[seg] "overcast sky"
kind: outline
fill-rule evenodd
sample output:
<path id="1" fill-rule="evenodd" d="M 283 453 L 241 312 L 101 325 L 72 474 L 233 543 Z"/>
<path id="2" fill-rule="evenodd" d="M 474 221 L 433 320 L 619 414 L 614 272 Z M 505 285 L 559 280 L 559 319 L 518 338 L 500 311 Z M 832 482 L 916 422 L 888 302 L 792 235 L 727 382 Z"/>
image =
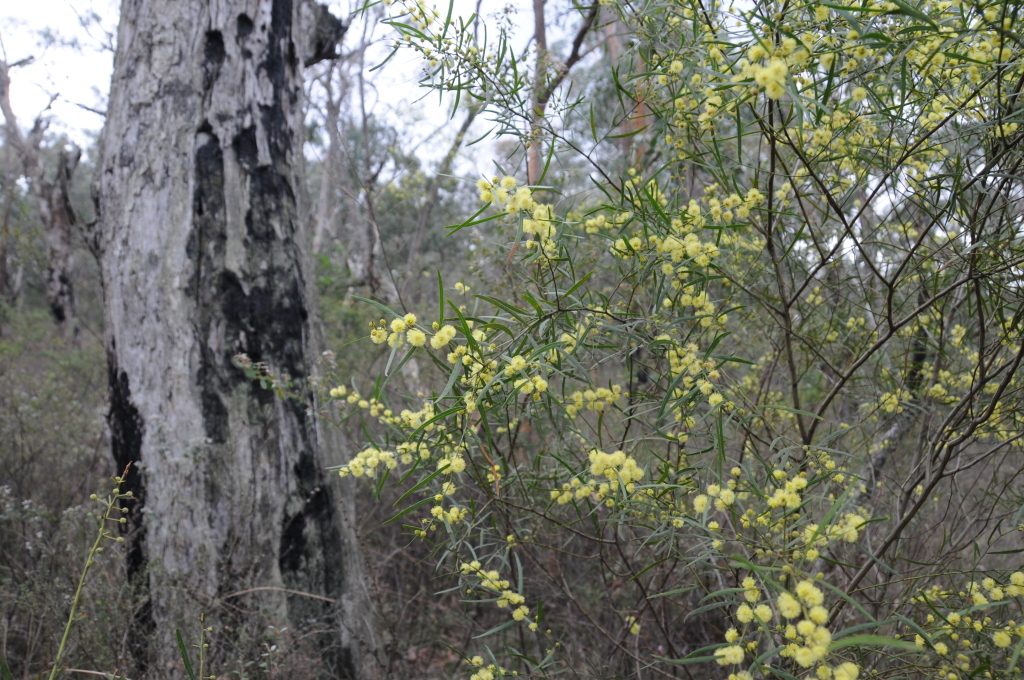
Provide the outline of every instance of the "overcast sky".
<path id="1" fill-rule="evenodd" d="M 78 144 L 88 144 L 89 132 L 97 132 L 102 125 L 102 117 L 79 106 L 102 110 L 109 85 L 113 54 L 104 45 L 111 45 L 105 31 L 113 31 L 116 24 L 117 3 L 113 0 L 7 0 L 0 11 L 0 37 L 9 64 L 32 56 L 33 63 L 11 70 L 11 102 L 22 127 L 27 129 L 55 95 L 59 95 L 51 107 L 51 129 L 67 132 Z"/>
<path id="2" fill-rule="evenodd" d="M 104 117 L 93 112 L 105 109 L 112 67 L 112 49 L 119 9 L 119 0 L 3 0 L 0 4 L 0 33 L 6 61 L 10 64 L 32 56 L 32 63 L 11 70 L 11 102 L 22 129 L 28 129 L 36 117 L 49 105 L 50 131 L 66 133 L 75 143 L 87 148 L 102 126 Z M 410 51 L 402 51 L 383 69 L 368 75 L 380 100 L 375 112 L 406 131 L 406 144 L 415 146 L 426 160 L 443 153 L 446 144 L 422 143 L 426 137 L 444 125 L 449 112 L 439 105 L 436 93 L 423 98 L 424 92 L 417 84 L 422 64 L 419 56 Z M 529 0 L 484 0 L 481 11 L 485 16 L 507 5 L 517 7 L 521 20 L 518 25 L 532 28 Z M 358 0 L 328 0 L 327 4 L 338 16 L 348 16 Z M 454 14 L 468 18 L 475 8 L 476 0 L 455 0 Z M 475 146 L 476 163 L 489 169 L 491 162 L 479 157 L 485 149 Z M 378 36 L 393 35 L 387 26 L 379 26 Z M 514 42 L 525 45 L 529 35 L 515 36 Z M 446 0 L 435 0 L 440 11 L 446 9 Z M 383 49 L 375 58 L 380 59 L 386 53 Z M 556 35 L 559 27 L 551 27 Z"/>

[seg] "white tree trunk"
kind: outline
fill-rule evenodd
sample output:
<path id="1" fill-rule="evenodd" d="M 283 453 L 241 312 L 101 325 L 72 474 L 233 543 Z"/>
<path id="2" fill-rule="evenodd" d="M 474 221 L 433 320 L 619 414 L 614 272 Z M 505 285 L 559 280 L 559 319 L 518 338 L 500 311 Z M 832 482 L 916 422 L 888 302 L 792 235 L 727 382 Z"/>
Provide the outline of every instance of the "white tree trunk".
<path id="1" fill-rule="evenodd" d="M 149 650 L 138 650 L 147 677 L 180 677 L 173 629 L 195 634 L 199 612 L 214 620 L 211 647 L 214 663 L 235 644 L 245 621 L 231 616 L 240 607 L 298 635 L 331 622 L 337 632 L 321 651 L 325 676 L 361 676 L 372 634 L 364 592 L 363 567 L 353 528 L 352 494 L 323 472 L 330 434 L 310 423 L 305 400 L 282 398 L 247 378 L 231 361 L 238 352 L 301 381 L 313 374 L 322 347 L 302 195 L 302 105 L 299 3 L 291 0 L 123 0 L 108 113 L 94 187 L 99 219 L 94 239 L 102 269 L 111 397 L 109 420 L 117 464 L 134 463 L 129 485 L 140 501 L 130 514 L 129 569 L 149 590 L 148 618 L 156 637 Z M 220 602 L 237 591 L 262 587 L 259 591 Z M 285 589 L 339 601 L 336 607 L 323 599 L 286 593 Z"/>

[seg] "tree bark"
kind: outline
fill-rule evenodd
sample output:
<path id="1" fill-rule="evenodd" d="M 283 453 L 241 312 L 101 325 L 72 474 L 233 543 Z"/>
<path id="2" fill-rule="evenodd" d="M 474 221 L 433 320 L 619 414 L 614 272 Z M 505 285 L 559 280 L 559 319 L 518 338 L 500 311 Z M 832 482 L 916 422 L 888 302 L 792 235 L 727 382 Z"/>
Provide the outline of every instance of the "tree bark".
<path id="1" fill-rule="evenodd" d="M 128 486 L 138 500 L 128 510 L 128 566 L 131 577 L 148 590 L 149 601 L 136 630 L 149 627 L 156 639 L 136 649 L 137 661 L 146 677 L 182 677 L 173 631 L 194 632 L 200 611 L 213 628 L 210 653 L 214 668 L 242 645 L 246 622 L 258 619 L 298 635 L 331 626 L 335 632 L 318 641 L 322 677 L 363 677 L 374 645 L 354 525 L 352 489 L 324 476 L 333 437 L 307 415 L 312 397 L 291 398 L 260 387 L 232 363 L 239 352 L 300 384 L 315 373 L 315 360 L 323 350 L 303 194 L 301 65 L 304 55 L 299 3 L 291 0 L 125 0 L 122 7 L 107 118 L 93 188 L 98 217 L 93 241 L 99 256 L 103 285 L 113 453 L 119 467 L 133 462 Z M 222 605 L 224 596 L 255 589 Z"/>

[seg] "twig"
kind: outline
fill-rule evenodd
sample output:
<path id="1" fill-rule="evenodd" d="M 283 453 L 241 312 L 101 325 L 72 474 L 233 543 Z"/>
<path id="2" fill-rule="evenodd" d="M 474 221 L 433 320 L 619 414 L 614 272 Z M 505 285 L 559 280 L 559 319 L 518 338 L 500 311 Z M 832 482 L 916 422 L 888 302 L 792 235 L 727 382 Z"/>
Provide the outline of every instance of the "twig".
<path id="1" fill-rule="evenodd" d="M 337 604 L 337 600 L 323 596 L 296 590 L 270 586 L 261 586 L 239 591 L 223 596 L 221 599 L 225 600 L 231 598 L 259 591 L 274 591 L 303 596 L 328 602 L 333 604 Z"/>

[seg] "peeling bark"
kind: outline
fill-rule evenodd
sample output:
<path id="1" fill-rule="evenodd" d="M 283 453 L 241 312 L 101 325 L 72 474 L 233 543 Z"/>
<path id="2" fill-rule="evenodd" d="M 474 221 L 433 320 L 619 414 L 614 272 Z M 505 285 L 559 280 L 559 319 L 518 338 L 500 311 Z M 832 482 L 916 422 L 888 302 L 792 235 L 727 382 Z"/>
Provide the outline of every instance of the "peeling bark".
<path id="1" fill-rule="evenodd" d="M 200 611 L 213 621 L 212 659 L 228 653 L 241 631 L 219 599 L 241 590 L 265 586 L 304 592 L 339 601 L 337 608 L 326 601 L 265 589 L 231 600 L 275 625 L 298 632 L 333 621 L 337 634 L 321 641 L 322 675 L 360 678 L 373 639 L 362 579 L 362 563 L 354 529 L 352 492 L 324 473 L 331 435 L 307 418 L 308 401 L 283 398 L 247 379 L 231 360 L 241 352 L 300 382 L 314 374 L 314 361 L 323 349 L 303 202 L 301 68 L 304 58 L 299 3 L 291 0 L 211 0 L 183 3 L 160 0 L 123 2 L 108 111 L 93 190 L 99 219 L 94 236 L 103 280 L 111 401 L 109 421 L 117 464 L 135 463 L 128 485 L 138 499 L 129 513 L 128 567 L 132 576 L 148 589 L 149 605 L 139 625 L 153 630 L 157 640 L 136 654 L 143 671 L 162 677 L 178 662 L 173 630 L 192 628 Z"/>

